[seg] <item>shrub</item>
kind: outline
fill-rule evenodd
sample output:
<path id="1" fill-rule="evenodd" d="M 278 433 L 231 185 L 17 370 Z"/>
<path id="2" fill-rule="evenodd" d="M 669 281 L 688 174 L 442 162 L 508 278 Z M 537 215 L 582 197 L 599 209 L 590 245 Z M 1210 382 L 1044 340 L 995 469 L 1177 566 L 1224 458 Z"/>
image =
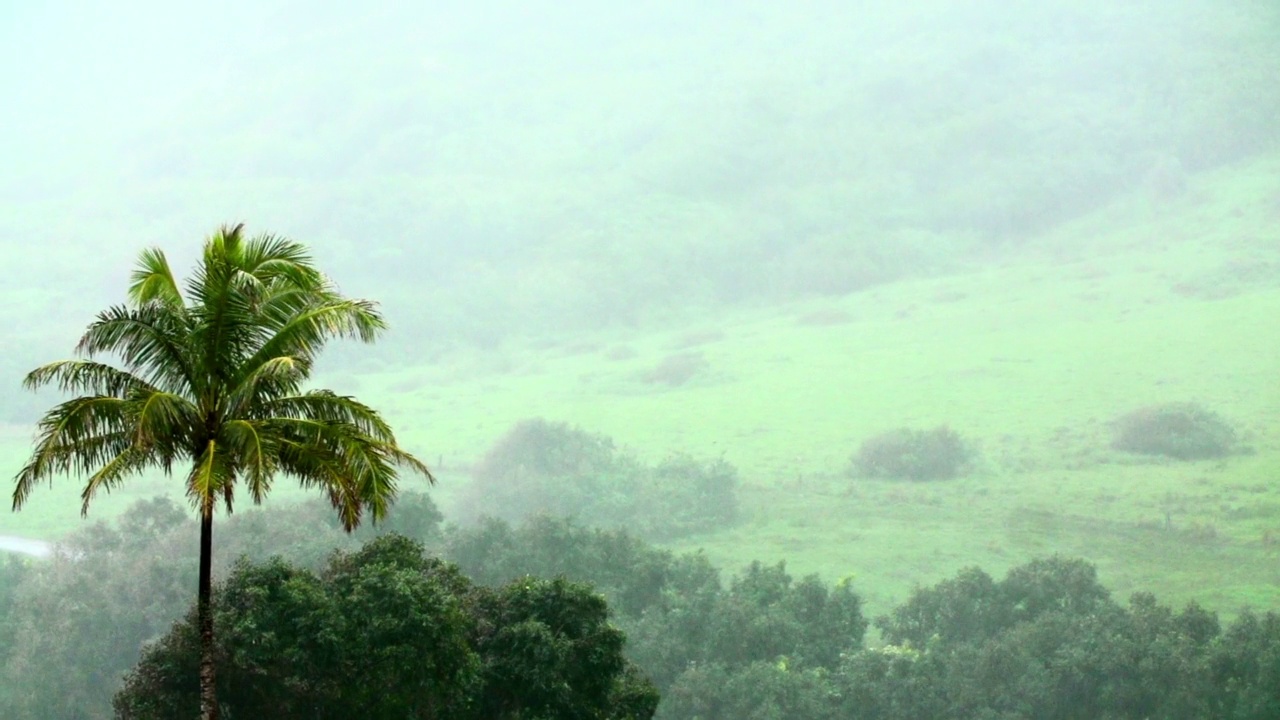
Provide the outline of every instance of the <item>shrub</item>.
<path id="1" fill-rule="evenodd" d="M 591 474 L 609 467 L 614 461 L 615 448 L 612 440 L 605 436 L 590 433 L 562 422 L 551 422 L 542 418 L 521 420 L 498 440 L 473 470 L 473 476 L 488 481 L 510 481 L 520 475 L 568 475 Z"/>
<path id="2" fill-rule="evenodd" d="M 673 454 L 645 473 L 646 481 L 635 489 L 639 495 L 640 533 L 658 539 L 678 537 L 705 530 L 734 524 L 738 519 L 739 508 L 737 498 L 738 476 L 736 467 L 722 459 L 704 462 L 684 454 Z"/>
<path id="3" fill-rule="evenodd" d="M 1235 445 L 1236 431 L 1218 415 L 1194 403 L 1170 403 L 1143 407 L 1126 414 L 1115 420 L 1112 447 L 1120 451 L 1138 454 L 1162 456 L 1184 461 L 1222 457 L 1231 453 Z"/>
<path id="4" fill-rule="evenodd" d="M 556 516 L 574 516 L 589 524 L 612 528 L 625 527 L 650 539 L 668 539 L 717 528 L 737 521 L 737 469 L 723 460 L 704 462 L 682 455 L 674 455 L 655 466 L 645 465 L 627 453 L 619 452 L 610 438 L 561 423 L 533 419 L 519 422 L 505 434 L 473 469 L 473 480 L 460 504 L 461 514 L 470 520 L 484 515 L 513 520 L 541 513 Z"/>
<path id="5" fill-rule="evenodd" d="M 695 377 L 709 370 L 710 365 L 701 352 L 682 352 L 667 356 L 656 366 L 640 374 L 640 380 L 647 384 L 657 384 L 672 387 L 682 386 Z"/>
<path id="6" fill-rule="evenodd" d="M 945 424 L 931 430 L 903 428 L 885 432 L 864 440 L 852 459 L 852 471 L 855 476 L 923 481 L 949 479 L 963 474 L 972 460 L 972 451 L 959 435 Z"/>

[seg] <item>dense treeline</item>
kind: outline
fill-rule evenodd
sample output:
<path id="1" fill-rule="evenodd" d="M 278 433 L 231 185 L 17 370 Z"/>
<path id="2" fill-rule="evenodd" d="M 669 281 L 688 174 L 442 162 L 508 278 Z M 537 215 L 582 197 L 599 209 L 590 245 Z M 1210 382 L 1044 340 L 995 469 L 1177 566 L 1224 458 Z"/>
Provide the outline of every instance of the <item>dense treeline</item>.
<path id="1" fill-rule="evenodd" d="M 516 526 L 497 519 L 442 531 L 439 514 L 425 496 L 409 495 L 393 516 L 400 524 L 343 536 L 321 504 L 238 515 L 219 529 L 226 557 L 243 556 L 224 570 L 220 593 L 224 702 L 251 714 L 261 707 L 288 708 L 311 718 L 320 706 L 338 714 L 353 701 L 384 709 L 388 718 L 449 710 L 450 716 L 568 717 L 610 706 L 618 717 L 647 717 L 658 691 L 657 718 L 945 718 L 1116 718 L 1273 718 L 1280 709 L 1280 615 L 1245 612 L 1224 629 L 1215 614 L 1194 605 L 1176 611 L 1141 593 L 1124 605 L 1113 600 L 1087 562 L 1054 557 L 1016 567 L 998 581 L 975 567 L 916 593 L 889 614 L 875 619 L 880 641 L 867 646 L 862 602 L 848 580 L 830 586 L 814 576 L 795 581 L 782 565 L 752 564 L 726 580 L 702 555 L 664 552 L 624 532 L 585 528 L 543 515 Z M 187 591 L 194 568 L 170 547 L 195 541 L 181 510 L 164 500 L 134 506 L 114 527 L 97 525 L 73 536 L 50 561 L 0 563 L 0 715 L 9 718 L 108 718 L 113 695 L 119 718 L 163 717 L 195 699 L 195 641 Z M 585 666 L 606 683 L 582 684 Z M 413 536 L 368 540 L 391 529 Z M 547 691 L 552 687 L 583 689 L 571 695 Z"/>

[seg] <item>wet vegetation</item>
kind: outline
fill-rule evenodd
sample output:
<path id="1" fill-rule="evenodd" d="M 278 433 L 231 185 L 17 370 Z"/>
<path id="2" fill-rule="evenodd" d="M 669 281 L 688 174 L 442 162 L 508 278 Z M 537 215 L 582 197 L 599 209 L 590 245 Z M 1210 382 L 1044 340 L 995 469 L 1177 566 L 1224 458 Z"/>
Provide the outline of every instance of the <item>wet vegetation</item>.
<path id="1" fill-rule="evenodd" d="M 683 454 L 674 454 L 651 466 L 616 448 L 612 438 L 542 419 L 520 421 L 501 437 L 472 470 L 472 480 L 457 506 L 460 519 L 474 519 L 484 515 L 514 520 L 537 514 L 574 517 L 587 524 L 607 528 L 626 528 L 649 539 L 668 540 L 730 527 L 739 519 L 737 469 L 723 459 L 702 462 Z"/>
<path id="2" fill-rule="evenodd" d="M 855 477 L 902 479 L 920 481 L 952 479 L 963 473 L 973 461 L 974 452 L 954 430 L 945 425 L 929 430 L 902 428 L 878 434 L 863 441 L 852 459 L 852 471 Z"/>
<path id="3" fill-rule="evenodd" d="M 911 593 L 901 604 L 870 622 L 855 579 L 794 578 L 785 565 L 753 562 L 727 576 L 701 553 L 672 553 L 622 531 L 594 529 L 544 515 L 517 524 L 490 518 L 468 528 L 442 528 L 426 497 L 411 495 L 403 513 L 422 538 L 384 530 L 358 539 L 342 533 L 321 502 L 242 514 L 219 528 L 224 546 L 249 550 L 227 566 L 217 590 L 221 698 L 224 712 L 279 717 L 408 717 L 809 718 L 1208 718 L 1269 719 L 1280 703 L 1280 615 L 1247 611 L 1227 623 L 1195 602 L 1176 609 L 1141 591 L 1122 604 L 1100 583 L 1094 564 L 1055 555 L 1012 567 L 999 581 L 975 566 Z M 164 549 L 194 537 L 179 507 L 160 499 L 132 507 L 114 527 L 100 524 L 78 532 L 47 563 L 7 563 L 0 630 L 9 641 L 0 647 L 1 708 L 6 718 L 107 716 L 140 719 L 192 716 L 197 700 L 198 631 L 187 587 L 195 563 L 175 560 Z"/>
<path id="4" fill-rule="evenodd" d="M 2 64 L 0 244 L 12 272 L 0 291 L 6 346 L 0 367 L 0 457 L 13 477 L 30 454 L 32 426 L 57 397 L 21 391 L 23 373 L 65 352 L 96 311 L 118 303 L 136 252 L 154 244 L 187 268 L 208 229 L 238 221 L 301 241 L 348 296 L 376 299 L 391 329 L 375 348 L 335 347 L 316 360 L 313 380 L 375 406 L 440 480 L 427 497 L 409 480 L 383 523 L 344 534 L 327 506 L 278 478 L 267 510 L 217 514 L 217 558 L 227 714 L 296 713 L 370 702 L 388 716 L 587 717 L 603 708 L 657 718 L 1272 718 L 1280 716 L 1280 504 L 1276 318 L 1280 316 L 1280 5 L 1264 0 L 978 2 L 645 4 L 496 3 L 369 9 L 234 0 L 203 10 L 145 0 L 104 11 L 33 5 L 0 9 L 0 37 L 21 62 Z M 81 482 L 59 476 L 0 521 L 0 547 L 59 549 L 41 560 L 0 555 L 0 717 L 20 720 L 189 714 L 196 529 L 178 482 L 155 473 L 97 494 L 88 523 L 79 516 Z M 386 664 L 358 690 L 344 685 L 360 653 L 382 653 Z M 394 642 L 359 624 L 363 616 L 400 628 Z"/>
<path id="5" fill-rule="evenodd" d="M 1237 433 L 1233 427 L 1216 414 L 1194 403 L 1170 403 L 1140 408 L 1125 414 L 1116 420 L 1112 447 L 1125 452 L 1166 457 L 1183 461 L 1217 458 L 1231 454 L 1237 447 Z"/>

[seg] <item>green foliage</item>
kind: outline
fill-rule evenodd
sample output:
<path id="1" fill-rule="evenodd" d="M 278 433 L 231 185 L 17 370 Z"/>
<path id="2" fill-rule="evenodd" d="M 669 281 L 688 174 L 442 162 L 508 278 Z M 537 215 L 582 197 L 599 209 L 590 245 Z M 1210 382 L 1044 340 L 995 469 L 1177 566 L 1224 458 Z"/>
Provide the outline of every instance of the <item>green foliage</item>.
<path id="1" fill-rule="evenodd" d="M 276 558 L 261 565 L 240 561 L 219 589 L 216 621 L 221 629 L 218 640 L 220 665 L 218 696 L 224 712 L 231 716 L 297 718 L 393 718 L 453 716 L 465 707 L 475 681 L 478 662 L 467 641 L 470 625 L 459 591 L 468 585 L 451 567 L 423 558 L 420 545 L 396 535 L 376 539 L 354 554 L 335 556 L 322 577 Z M 198 708 L 196 673 L 198 632 L 193 612 L 160 642 L 149 647 L 115 699 L 117 717 L 141 720 L 194 715 Z"/>
<path id="2" fill-rule="evenodd" d="M 229 716 L 288 718 L 492 718 L 496 720 L 546 717 L 621 720 L 651 718 L 658 696 L 621 654 L 625 636 L 610 624 L 606 601 L 584 584 L 526 578 L 498 590 L 476 587 L 452 565 L 424 556 L 422 545 L 396 534 L 374 539 L 355 552 L 336 554 L 319 575 L 276 558 L 260 565 L 242 560 L 218 590 L 219 703 Z M 149 646 L 115 698 L 116 717 L 126 720 L 160 719 L 194 714 L 199 706 L 195 670 L 199 648 L 193 612 L 161 640 Z"/>
<path id="3" fill-rule="evenodd" d="M 475 646 L 483 659 L 481 673 L 483 684 L 476 708 L 477 717 L 499 720 L 522 718 L 563 718 L 567 720 L 601 718 L 651 717 L 657 704 L 656 692 L 639 692 L 636 678 L 625 674 L 627 664 L 622 654 L 625 635 L 609 624 L 607 602 L 588 586 L 558 578 L 550 581 L 527 576 L 496 589 L 478 588 L 472 601 L 477 620 Z M 620 698 L 626 697 L 626 710 L 615 715 L 612 710 Z M 647 708 L 642 706 L 644 696 L 653 699 Z"/>
<path id="4" fill-rule="evenodd" d="M 89 325 L 76 348 L 81 358 L 50 363 L 30 372 L 23 383 L 31 390 L 50 385 L 80 396 L 56 405 L 40 419 L 35 451 L 15 479 L 13 508 L 21 509 L 36 484 L 67 472 L 85 476 L 82 513 L 96 494 L 116 488 L 126 479 L 151 468 L 171 473 L 176 463 L 186 468 L 185 492 L 205 520 L 212 517 L 214 504 L 221 501 L 230 512 L 238 482 L 256 503 L 265 497 L 277 472 L 288 473 L 306 486 L 324 490 L 347 528 L 355 528 L 366 511 L 379 520 L 394 498 L 398 468 L 431 476 L 424 465 L 399 447 L 390 428 L 375 411 L 352 398 L 324 390 L 304 390 L 317 357 L 328 340 L 347 337 L 371 342 L 386 325 L 372 302 L 345 298 L 314 266 L 303 245 L 268 234 L 245 239 L 239 226 L 222 228 L 205 241 L 202 256 L 185 287 L 181 289 L 162 250 L 150 248 L 140 254 L 131 277 L 130 303 L 107 308 Z M 117 360 L 119 366 L 97 360 L 103 356 Z"/>
<path id="5" fill-rule="evenodd" d="M 1010 570 L 1005 579 L 997 583 L 979 568 L 967 568 L 930 588 L 919 589 L 905 602 L 888 615 L 876 618 L 875 623 L 886 643 L 922 649 L 933 646 L 949 647 L 967 643 L 979 643 L 995 636 L 1017 623 L 1032 620 L 1047 612 L 1060 611 L 1072 614 L 1085 614 L 1109 601 L 1109 593 L 1097 580 L 1095 568 L 1083 560 L 1056 557 L 1038 559 Z"/>
<path id="6" fill-rule="evenodd" d="M 1262 615 L 1246 610 L 1230 627 L 1215 646 L 1209 665 L 1211 684 L 1210 705 L 1217 716 L 1243 720 L 1261 720 L 1280 716 L 1280 615 L 1271 611 Z"/>
<path id="7" fill-rule="evenodd" d="M 627 454 L 617 451 L 612 439 L 561 423 L 532 419 L 519 422 L 500 438 L 473 469 L 473 480 L 461 504 L 464 515 L 475 517 L 487 515 L 512 520 L 539 513 L 575 517 L 594 526 L 626 528 L 649 539 L 669 539 L 732 525 L 738 518 L 737 469 L 723 458 L 705 463 L 681 454 L 672 455 L 655 466 L 646 466 Z"/>
<path id="8" fill-rule="evenodd" d="M 1139 454 L 1162 456 L 1185 461 L 1223 457 L 1234 451 L 1236 443 L 1236 433 L 1233 427 L 1216 414 L 1195 403 L 1171 403 L 1144 407 L 1130 412 L 1118 418 L 1114 424 L 1113 448 L 1121 451 Z"/>
<path id="9" fill-rule="evenodd" d="M 196 558 L 174 550 L 197 547 L 196 529 L 185 521 L 186 511 L 169 499 L 160 498 L 136 502 L 110 525 L 99 523 L 85 528 L 58 545 L 56 553 L 48 561 L 0 563 L 0 653 L 0 718 L 101 717 L 108 712 L 109 697 L 119 689 L 120 678 L 137 663 L 139 650 L 162 635 L 186 611 L 196 574 Z M 409 492 L 399 496 L 393 521 L 362 529 L 353 537 L 343 532 L 327 502 L 318 499 L 291 506 L 238 513 L 217 527 L 224 556 L 264 561 L 274 555 L 284 556 L 293 566 L 321 569 L 336 548 L 357 549 L 359 540 L 389 531 L 393 525 L 420 527 L 427 542 L 439 542 L 438 512 L 427 496 Z M 214 563 L 219 576 L 230 570 L 227 563 Z M 178 680 L 194 684 L 195 674 Z M 165 641 L 182 644 L 181 635 Z"/>
<path id="10" fill-rule="evenodd" d="M 1270 719 L 1280 705 L 1280 617 L 1246 611 L 1224 630 L 1216 615 L 1194 604 L 1176 611 L 1139 592 L 1124 606 L 1113 601 L 1089 562 L 1054 556 L 1013 567 L 998 581 L 974 567 L 917 592 L 877 623 L 885 646 L 864 650 L 862 602 L 846 582 L 831 587 L 812 576 L 795 582 L 783 564 L 753 563 L 725 582 L 703 554 L 672 555 L 621 531 L 582 528 L 565 519 L 538 517 L 515 528 L 497 519 L 446 533 L 446 550 L 459 567 L 426 556 L 420 543 L 391 534 L 358 546 L 317 506 L 304 507 L 239 515 L 220 532 L 227 546 L 263 549 L 276 541 L 305 561 L 336 541 L 348 543 L 316 572 L 283 559 L 237 561 L 218 590 L 220 693 L 227 712 L 256 717 L 650 718 L 717 720 L 741 718 L 1004 720 Z M 105 716 L 112 692 L 121 718 L 167 718 L 193 715 L 199 640 L 193 615 L 164 631 L 185 606 L 193 562 L 170 551 L 195 537 L 172 502 L 138 504 L 114 527 L 92 526 L 62 546 L 49 561 L 0 567 L 0 578 L 16 574 L 16 586 L 0 585 L 0 627 L 13 641 L 0 646 L 0 712 L 15 720 Z M 121 690 L 118 679 L 138 658 L 143 653 Z"/>
<path id="11" fill-rule="evenodd" d="M 837 676 L 843 712 L 875 720 L 927 717 L 949 720 L 968 718 L 1056 720 L 1235 717 L 1263 718 L 1277 707 L 1274 676 L 1280 642 L 1276 619 L 1246 613 L 1223 635 L 1216 616 L 1193 604 L 1178 612 L 1158 604 L 1151 594 L 1137 593 L 1126 608 L 1114 603 L 1096 580 L 1094 568 L 1083 561 L 1052 558 L 1014 568 L 999 584 L 974 568 L 934 587 L 918 590 L 910 601 L 877 622 L 890 646 L 850 657 Z"/>
<path id="12" fill-rule="evenodd" d="M 468 637 L 473 621 L 464 597 L 471 584 L 454 566 L 423 556 L 423 546 L 402 536 L 388 535 L 370 541 L 354 553 L 334 557 L 322 578 L 343 623 L 328 629 L 325 634 L 341 647 L 318 649 L 320 658 L 342 657 L 336 673 L 329 675 L 332 717 L 397 718 L 459 716 L 470 700 L 478 660 Z M 293 645 L 293 652 L 305 651 L 307 646 Z"/>
<path id="13" fill-rule="evenodd" d="M 11 589 L 11 602 L 0 624 L 9 631 L 8 641 L 0 646 L 0 686 L 7 689 L 7 705 L 0 705 L 0 716 L 11 718 L 53 718 L 102 717 L 108 713 L 111 694 L 118 688 L 120 675 L 136 662 L 141 645 L 163 633 L 188 605 L 196 575 L 194 558 L 171 552 L 176 538 L 187 539 L 186 548 L 196 546 L 179 525 L 185 514 L 170 501 L 158 500 L 136 504 L 121 517 L 115 529 L 98 522 L 57 545 L 50 559 L 29 565 Z"/>
<path id="14" fill-rule="evenodd" d="M 698 668 L 718 667 L 717 673 L 735 675 L 759 663 L 782 664 L 798 672 L 836 668 L 844 655 L 859 650 L 867 624 L 862 614 L 862 601 L 846 583 L 831 588 L 812 575 L 796 583 L 782 565 L 751 564 L 725 588 L 717 571 L 700 553 L 677 556 L 649 547 L 623 532 L 580 528 L 566 520 L 541 517 L 515 528 L 494 519 L 474 528 L 460 529 L 451 537 L 447 552 L 469 575 L 486 584 L 502 584 L 519 577 L 519 568 L 542 575 L 559 575 L 596 585 L 618 611 L 617 624 L 628 636 L 627 656 L 651 679 L 663 696 L 686 680 L 690 687 L 704 687 Z"/>
<path id="15" fill-rule="evenodd" d="M 852 474 L 859 477 L 899 479 L 926 481 L 951 479 L 964 473 L 973 458 L 973 453 L 957 432 L 944 425 L 930 430 L 903 428 L 884 432 L 864 440 L 852 459 Z"/>
<path id="16" fill-rule="evenodd" d="M 639 615 L 646 608 L 658 602 L 671 577 L 672 556 L 623 531 L 583 527 L 568 519 L 540 515 L 528 519 L 515 528 L 506 521 L 489 518 L 472 527 L 456 529 L 448 538 L 444 553 L 479 584 L 491 586 L 503 585 L 526 575 L 545 577 L 567 576 L 571 579 L 590 583 L 608 596 L 614 609 L 625 616 Z"/>
<path id="17" fill-rule="evenodd" d="M 4 678 L 3 670 L 13 650 L 17 633 L 16 612 L 18 588 L 27 578 L 30 571 L 29 561 L 15 554 L 0 554 L 0 679 Z M 16 714 L 11 709 L 11 700 L 12 690 L 6 685 L 0 684 L 0 715 L 9 716 Z"/>

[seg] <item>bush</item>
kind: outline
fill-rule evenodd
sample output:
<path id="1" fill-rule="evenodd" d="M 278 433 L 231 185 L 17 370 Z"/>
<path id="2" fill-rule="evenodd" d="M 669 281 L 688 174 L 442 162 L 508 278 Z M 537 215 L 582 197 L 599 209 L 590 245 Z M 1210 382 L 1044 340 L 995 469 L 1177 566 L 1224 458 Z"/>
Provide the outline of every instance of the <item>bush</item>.
<path id="1" fill-rule="evenodd" d="M 704 462 L 683 454 L 674 454 L 646 472 L 644 481 L 637 488 L 638 531 L 649 537 L 658 538 L 679 537 L 715 528 L 733 525 L 739 518 L 737 494 L 738 478 L 736 467 L 722 459 Z"/>
<path id="2" fill-rule="evenodd" d="M 852 474 L 859 477 L 902 479 L 920 481 L 951 479 L 964 473 L 972 460 L 972 452 L 959 434 L 947 426 L 943 425 L 931 430 L 923 430 L 903 428 L 882 433 L 864 440 L 852 460 Z"/>
<path id="3" fill-rule="evenodd" d="M 521 421 L 497 442 L 473 470 L 473 481 L 460 504 L 461 515 L 470 520 L 489 515 L 511 521 L 538 514 L 576 517 L 589 524 L 612 528 L 625 527 L 649 539 L 669 539 L 725 526 L 738 520 L 737 468 L 722 459 L 706 462 L 676 453 L 655 466 L 644 465 L 629 454 L 617 451 L 612 439 L 561 423 L 553 423 L 540 418 Z"/>
<path id="4" fill-rule="evenodd" d="M 701 352 L 682 352 L 667 356 L 657 365 L 639 375 L 640 380 L 647 384 L 655 384 L 676 387 L 682 386 L 697 376 L 706 373 L 710 368 L 710 364 Z"/>
<path id="5" fill-rule="evenodd" d="M 1218 415 L 1194 403 L 1170 403 L 1144 407 L 1125 414 L 1115 421 L 1112 448 L 1124 452 L 1167 457 L 1183 461 L 1222 457 L 1231 453 L 1236 443 L 1236 431 Z"/>

